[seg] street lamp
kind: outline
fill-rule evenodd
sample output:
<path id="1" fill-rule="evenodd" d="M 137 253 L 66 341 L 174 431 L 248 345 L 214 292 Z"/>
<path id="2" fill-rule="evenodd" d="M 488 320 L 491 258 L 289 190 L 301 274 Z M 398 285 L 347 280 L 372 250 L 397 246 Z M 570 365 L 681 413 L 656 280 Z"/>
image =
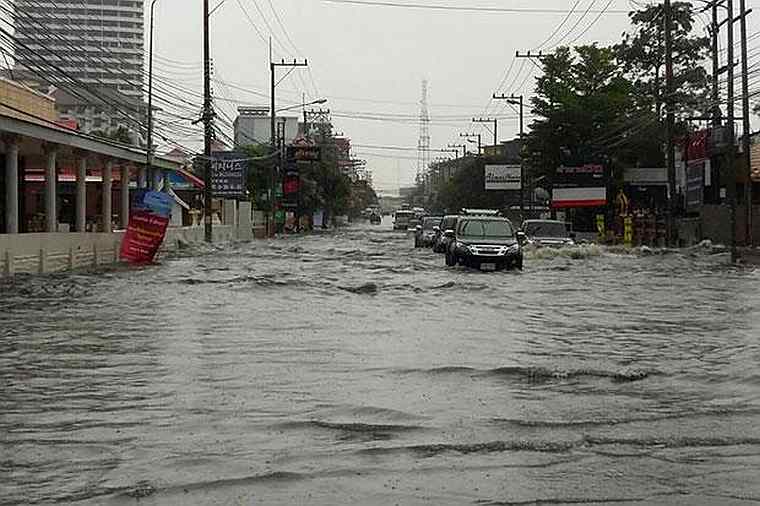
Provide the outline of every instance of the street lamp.
<path id="1" fill-rule="evenodd" d="M 319 99 L 311 102 L 298 104 L 282 108 L 275 111 L 277 112 L 281 112 L 304 107 L 314 105 L 319 105 L 324 104 L 329 100 L 325 99 Z"/>
<path id="2" fill-rule="evenodd" d="M 155 183 L 153 175 L 153 109 L 152 103 L 153 99 L 153 48 L 154 26 L 154 9 L 158 0 L 152 0 L 150 8 L 149 43 L 149 62 L 148 85 L 148 113 L 147 136 L 146 170 L 149 183 L 149 187 L 153 187 Z"/>

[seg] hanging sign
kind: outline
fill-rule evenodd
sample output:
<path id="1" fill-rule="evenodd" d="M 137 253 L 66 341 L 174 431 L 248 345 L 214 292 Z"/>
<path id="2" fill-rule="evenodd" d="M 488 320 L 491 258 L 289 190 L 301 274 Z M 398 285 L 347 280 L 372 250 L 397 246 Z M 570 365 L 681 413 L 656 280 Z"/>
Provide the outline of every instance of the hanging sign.
<path id="1" fill-rule="evenodd" d="M 249 166 L 249 160 L 245 157 L 245 153 L 240 153 L 239 152 L 215 152 L 212 157 L 211 164 L 212 193 L 215 198 L 242 198 L 246 196 L 247 192 L 247 187 L 246 183 Z"/>
<path id="2" fill-rule="evenodd" d="M 120 258 L 124 261 L 133 264 L 147 264 L 153 261 L 164 239 L 171 217 L 171 211 L 173 203 L 173 199 L 168 193 L 140 190 L 134 194 L 128 228 L 121 245 Z"/>

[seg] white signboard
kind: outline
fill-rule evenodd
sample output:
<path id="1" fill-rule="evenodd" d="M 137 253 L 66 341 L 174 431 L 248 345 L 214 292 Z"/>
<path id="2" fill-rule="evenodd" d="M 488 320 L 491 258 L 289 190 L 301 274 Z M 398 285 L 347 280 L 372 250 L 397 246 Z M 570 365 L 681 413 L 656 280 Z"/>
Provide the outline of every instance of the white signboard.
<path id="1" fill-rule="evenodd" d="M 521 169 L 520 165 L 485 165 L 485 190 L 521 190 Z"/>

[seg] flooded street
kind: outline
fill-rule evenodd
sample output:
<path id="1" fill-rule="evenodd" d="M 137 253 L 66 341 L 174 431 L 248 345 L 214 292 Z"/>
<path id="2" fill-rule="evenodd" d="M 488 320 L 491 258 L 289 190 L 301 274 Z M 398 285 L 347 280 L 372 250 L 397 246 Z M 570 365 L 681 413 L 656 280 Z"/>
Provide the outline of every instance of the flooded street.
<path id="1" fill-rule="evenodd" d="M 412 237 L 391 230 L 388 220 L 381 226 L 359 225 L 339 232 L 186 252 L 147 269 L 68 274 L 0 281 L 0 505 L 73 501 L 84 504 L 392 504 L 475 505 L 532 503 L 751 504 L 760 500 L 760 270 L 726 266 L 726 257 L 701 250 L 663 254 L 623 254 L 593 247 L 526 254 L 524 272 L 486 273 L 444 266 L 443 256 L 412 247 Z"/>

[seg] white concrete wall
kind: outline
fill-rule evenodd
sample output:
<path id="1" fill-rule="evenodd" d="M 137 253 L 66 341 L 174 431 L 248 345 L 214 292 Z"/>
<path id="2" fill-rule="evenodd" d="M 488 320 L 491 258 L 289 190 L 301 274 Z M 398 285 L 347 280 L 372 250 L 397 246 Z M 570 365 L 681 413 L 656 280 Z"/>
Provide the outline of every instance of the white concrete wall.
<path id="1" fill-rule="evenodd" d="M 124 231 L 111 233 L 47 233 L 0 235 L 0 275 L 12 275 L 16 273 L 40 273 L 53 272 L 75 268 L 115 263 L 117 260 Z"/>
<path id="2" fill-rule="evenodd" d="M 114 264 L 119 262 L 119 253 L 124 231 L 117 231 L 113 233 L 50 233 L 28 234 L 0 234 L 0 277 L 22 273 L 40 274 L 93 266 Z M 188 245 L 203 243 L 205 234 L 204 226 L 196 227 L 169 228 L 161 251 L 165 253 Z M 215 226 L 213 232 L 214 243 L 222 243 L 238 240 L 238 230 L 236 226 Z"/>

